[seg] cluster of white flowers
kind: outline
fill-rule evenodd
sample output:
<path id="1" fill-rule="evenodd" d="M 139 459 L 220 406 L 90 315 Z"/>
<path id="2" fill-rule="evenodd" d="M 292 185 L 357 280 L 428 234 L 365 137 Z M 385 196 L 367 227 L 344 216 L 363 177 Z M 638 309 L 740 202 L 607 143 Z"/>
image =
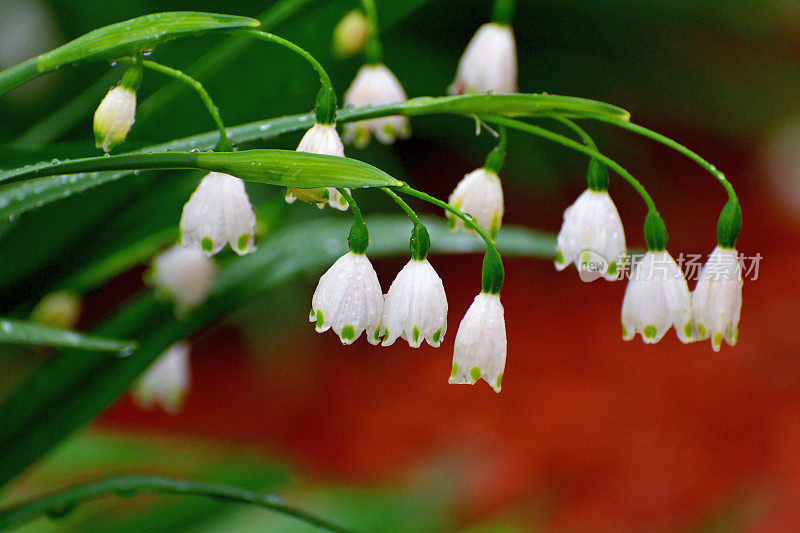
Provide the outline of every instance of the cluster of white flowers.
<path id="1" fill-rule="evenodd" d="M 343 344 L 351 344 L 365 332 L 370 344 L 392 345 L 398 337 L 404 339 L 412 348 L 418 348 L 424 340 L 432 347 L 440 346 L 446 335 L 448 304 L 442 280 L 425 257 L 411 259 L 398 274 L 385 295 L 382 292 L 375 270 L 366 255 L 351 250 L 338 259 L 320 279 L 313 296 L 309 320 L 314 323 L 318 333 L 333 329 Z M 482 293 L 477 296 L 460 323 L 456 337 L 450 383 L 474 384 L 482 376 L 498 393 L 506 358 L 506 338 L 504 314 L 499 294 Z"/>
<path id="2" fill-rule="evenodd" d="M 383 346 L 389 346 L 400 336 L 412 347 L 419 348 L 423 339 L 436 348 L 442 343 L 447 327 L 446 319 L 448 307 L 442 281 L 427 259 L 417 260 L 413 259 L 401 270 L 384 297 L 375 270 L 366 255 L 350 251 L 337 260 L 320 279 L 312 299 L 312 308 L 308 319 L 315 324 L 317 332 L 323 332 L 332 328 L 344 344 L 351 344 L 366 331 L 368 341 L 376 346 L 383 340 Z"/>
<path id="3" fill-rule="evenodd" d="M 742 275 L 737 250 L 718 246 L 704 266 L 694 291 L 690 293 L 684 274 L 669 252 L 664 249 L 651 249 L 634 265 L 622 304 L 621 318 L 623 339 L 631 341 L 638 332 L 645 343 L 657 343 L 672 326 L 678 338 L 685 343 L 711 338 L 713 350 L 718 351 L 724 338 L 730 345 L 736 344 L 741 306 Z M 564 213 L 564 221 L 557 238 L 555 266 L 560 272 L 572 262 L 582 272 L 596 270 L 610 281 L 617 280 L 626 259 L 624 230 L 617 210 L 607 191 L 587 189 Z"/>

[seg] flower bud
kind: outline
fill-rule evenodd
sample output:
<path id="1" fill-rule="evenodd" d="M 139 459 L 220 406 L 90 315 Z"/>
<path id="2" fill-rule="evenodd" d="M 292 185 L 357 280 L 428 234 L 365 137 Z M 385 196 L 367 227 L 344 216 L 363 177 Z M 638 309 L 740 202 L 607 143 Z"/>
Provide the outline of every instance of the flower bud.
<path id="1" fill-rule="evenodd" d="M 358 10 L 353 10 L 348 13 L 339 21 L 334 30 L 333 35 L 332 50 L 335 57 L 342 58 L 348 57 L 361 51 L 367 42 L 370 32 L 368 20 L 362 12 Z"/>
<path id="2" fill-rule="evenodd" d="M 125 139 L 134 122 L 136 103 L 136 92 L 120 85 L 111 89 L 100 103 L 94 115 L 94 131 L 96 147 L 108 152 Z"/>
<path id="3" fill-rule="evenodd" d="M 64 329 L 72 329 L 76 324 L 80 315 L 82 304 L 80 296 L 72 291 L 67 290 L 63 290 L 48 294 L 35 306 L 31 313 L 31 321 L 44 325 Z"/>

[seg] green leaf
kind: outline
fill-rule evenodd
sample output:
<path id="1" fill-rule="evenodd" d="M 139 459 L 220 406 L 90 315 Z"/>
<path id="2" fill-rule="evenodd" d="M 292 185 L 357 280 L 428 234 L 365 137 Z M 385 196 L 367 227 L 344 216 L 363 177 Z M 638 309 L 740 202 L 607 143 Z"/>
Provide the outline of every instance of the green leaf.
<path id="1" fill-rule="evenodd" d="M 525 113 L 529 116 L 544 116 L 554 113 L 562 113 L 571 116 L 581 110 L 583 119 L 606 115 L 616 117 L 628 116 L 627 112 L 611 105 L 578 98 L 550 95 L 521 95 L 468 95 L 455 97 L 417 98 L 402 103 L 365 108 L 340 110 L 337 115 L 338 122 L 342 123 L 394 114 L 423 115 L 431 113 L 452 113 L 470 116 L 477 113 L 488 113 L 490 109 L 509 110 L 513 107 L 521 111 L 506 111 L 511 114 Z M 116 172 L 104 171 L 46 177 L 15 185 L 0 186 L 0 220 L 13 220 L 22 213 L 48 203 L 133 174 L 129 171 Z M 275 118 L 228 128 L 229 137 L 237 143 L 268 138 L 310 127 L 314 122 L 313 112 L 298 115 Z M 148 153 L 170 151 L 203 150 L 213 148 L 218 140 L 218 132 L 209 132 L 142 149 L 136 153 Z M 39 168 L 35 166 L 0 173 L 8 179 Z M 45 168 L 50 164 L 42 163 L 39 167 Z"/>
<path id="2" fill-rule="evenodd" d="M 131 497 L 144 492 L 181 495 L 199 496 L 226 502 L 253 505 L 295 518 L 312 526 L 329 531 L 341 532 L 350 531 L 329 521 L 299 509 L 281 503 L 277 497 L 229 486 L 185 481 L 153 476 L 121 476 L 85 484 L 50 495 L 15 505 L 0 511 L 0 530 L 23 523 L 41 515 L 62 516 L 72 511 L 80 504 L 88 500 L 110 495 Z"/>
<path id="3" fill-rule="evenodd" d="M 420 97 L 409 100 L 403 104 L 403 114 L 411 116 L 439 113 L 472 114 L 497 114 L 511 116 L 525 116 L 530 117 L 541 116 L 551 113 L 574 118 L 589 118 L 599 116 L 606 116 L 626 120 L 630 119 L 630 113 L 614 105 L 583 98 L 543 94 L 472 94 L 446 97 Z"/>
<path id="4" fill-rule="evenodd" d="M 398 186 L 403 184 L 379 169 L 368 164 L 354 159 L 286 150 L 268 149 L 234 152 L 190 152 L 148 153 L 87 158 L 55 163 L 42 163 L 0 173 L 0 182 L 11 182 L 43 176 L 107 170 L 178 169 L 196 169 L 230 174 L 245 180 L 273 185 L 302 188 L 321 187 L 347 187 L 351 188 L 385 186 Z"/>
<path id="5" fill-rule="evenodd" d="M 136 348 L 136 343 L 129 341 L 123 341 L 98 337 L 84 334 L 74 331 L 61 329 L 24 321 L 5 318 L 0 318 L 0 343 L 6 343 L 47 346 L 78 348 L 93 351 L 129 352 Z"/>
<path id="6" fill-rule="evenodd" d="M 157 45 L 169 40 L 190 35 L 199 35 L 206 31 L 258 26 L 260 22 L 253 18 L 198 12 L 167 12 L 147 15 L 96 29 L 60 47 L 19 64 L 0 73 L 0 95 L 40 75 L 70 64 L 103 59 L 111 60 L 151 50 Z"/>
<path id="7" fill-rule="evenodd" d="M 134 356 L 122 358 L 102 356 L 68 350 L 49 359 L 0 405 L 0 485 L 5 484 L 71 433 L 85 424 L 114 401 L 162 353 L 173 343 L 190 335 L 200 327 L 299 274 L 316 272 L 328 266 L 347 250 L 346 239 L 351 223 L 351 217 L 323 218 L 286 227 L 259 243 L 257 252 L 234 260 L 220 268 L 208 300 L 182 321 L 175 319 L 170 306 L 157 301 L 151 292 L 147 292 L 114 314 L 94 331 L 97 335 L 138 339 L 141 343 Z M 407 255 L 411 223 L 406 217 L 372 215 L 367 220 L 371 236 L 370 257 Z M 498 249 L 510 255 L 552 258 L 555 246 L 555 237 L 524 228 L 504 226 L 498 236 Z M 484 244 L 475 234 L 450 234 L 443 218 L 425 219 L 432 241 L 432 253 L 466 253 L 483 251 Z M 475 280 L 475 292 L 480 291 L 480 280 Z"/>

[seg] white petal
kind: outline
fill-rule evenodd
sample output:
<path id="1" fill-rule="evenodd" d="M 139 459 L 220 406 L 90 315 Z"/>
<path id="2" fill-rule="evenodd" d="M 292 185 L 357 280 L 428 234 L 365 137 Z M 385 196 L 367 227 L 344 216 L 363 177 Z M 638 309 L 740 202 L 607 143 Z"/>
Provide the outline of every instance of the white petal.
<path id="1" fill-rule="evenodd" d="M 481 26 L 470 41 L 459 63 L 455 80 L 448 90 L 449 94 L 482 93 L 492 92 L 499 93 L 511 93 L 516 91 L 517 81 L 517 62 L 516 47 L 513 32 L 510 26 L 493 23 L 488 23 Z"/>
<path id="2" fill-rule="evenodd" d="M 176 307 L 176 314 L 180 314 L 205 300 L 212 282 L 216 269 L 214 261 L 195 248 L 185 247 L 176 245 L 155 257 L 147 277 L 148 282 L 174 299 Z"/>
<path id="3" fill-rule="evenodd" d="M 311 153 L 341 157 L 345 157 L 343 144 L 336 129 L 336 126 L 332 124 L 328 125 L 314 124 L 306 133 L 301 140 L 296 151 Z M 341 194 L 334 188 L 327 188 L 329 199 L 327 204 L 336 209 L 346 211 L 349 206 L 347 202 Z M 287 195 L 287 203 L 293 203 L 295 199 L 292 195 Z"/>
<path id="4" fill-rule="evenodd" d="M 478 225 L 486 231 L 494 240 L 501 225 L 504 212 L 504 203 L 502 186 L 499 178 L 496 173 L 480 168 L 464 176 L 448 199 L 448 203 L 463 212 L 472 215 Z M 463 221 L 459 218 L 452 216 L 448 211 L 448 215 L 452 229 L 465 228 Z"/>
<path id="5" fill-rule="evenodd" d="M 380 342 L 379 329 L 383 305 L 383 294 L 374 269 L 366 256 L 348 252 L 337 260 L 321 278 L 312 299 L 312 309 L 309 320 L 316 323 L 316 331 L 323 332 L 332 328 L 340 338 L 343 344 L 352 344 L 366 329 L 369 342 L 376 345 Z"/>
<path id="6" fill-rule="evenodd" d="M 455 340 L 452 372 L 449 380 L 450 384 L 473 384 L 482 377 L 498 393 L 501 389 L 501 381 L 506 359 L 507 345 L 504 311 L 499 295 L 480 293 L 476 297 L 460 323 Z"/>
<path id="7" fill-rule="evenodd" d="M 171 346 L 149 367 L 132 388 L 132 395 L 135 403 L 141 407 L 149 409 L 159 402 L 168 413 L 176 413 L 181 409 L 190 381 L 189 346 L 184 342 L 179 342 Z"/>
<path id="8" fill-rule="evenodd" d="M 381 326 L 381 335 L 384 336 L 383 345 L 388 347 L 399 337 L 406 339 L 411 347 L 419 347 L 424 339 L 432 346 L 439 346 L 446 332 L 447 299 L 441 279 L 427 260 L 416 261 L 411 259 L 398 274 L 385 297 Z"/>
<path id="9" fill-rule="evenodd" d="M 564 213 L 564 220 L 557 239 L 557 249 L 560 254 L 555 263 L 556 269 L 561 270 L 572 264 L 581 269 L 601 270 L 604 277 L 611 281 L 617 279 L 620 266 L 624 260 L 626 252 L 624 230 L 617 210 L 607 191 L 598 192 L 587 189 Z M 589 253 L 590 261 L 582 261 L 585 252 Z"/>
<path id="10" fill-rule="evenodd" d="M 97 147 L 107 152 L 125 139 L 135 120 L 136 98 L 136 93 L 127 87 L 117 86 L 110 90 L 101 102 L 94 115 L 94 130 Z"/>
<path id="11" fill-rule="evenodd" d="M 718 352 L 723 340 L 734 346 L 738 339 L 738 325 L 741 309 L 742 299 L 741 292 L 743 283 L 738 253 L 735 249 L 716 247 L 702 270 L 697 284 L 692 294 L 692 320 L 694 334 L 698 340 L 711 339 L 713 349 Z"/>
<path id="12" fill-rule="evenodd" d="M 623 338 L 630 341 L 636 332 L 640 333 L 645 343 L 654 343 L 659 341 L 670 327 L 675 326 L 677 336 L 684 342 L 688 342 L 691 337 L 687 335 L 690 313 L 690 300 L 685 278 L 669 252 L 649 252 L 635 265 L 623 300 L 622 313 Z"/>
<path id="13" fill-rule="evenodd" d="M 215 255 L 228 243 L 237 254 L 242 255 L 254 251 L 255 214 L 251 205 L 242 180 L 223 173 L 211 172 L 203 178 L 189 200 L 184 206 L 180 222 L 181 232 L 181 245 L 199 248 L 209 255 Z"/>
<path id="14" fill-rule="evenodd" d="M 357 107 L 377 106 L 407 101 L 407 96 L 396 76 L 384 65 L 364 65 L 359 69 L 353 82 L 344 95 L 345 107 Z M 348 123 L 344 125 L 344 142 L 353 143 L 361 149 L 368 144 L 371 134 L 384 144 L 390 144 L 397 138 L 406 138 L 410 136 L 410 127 L 406 116 L 390 116 Z"/>

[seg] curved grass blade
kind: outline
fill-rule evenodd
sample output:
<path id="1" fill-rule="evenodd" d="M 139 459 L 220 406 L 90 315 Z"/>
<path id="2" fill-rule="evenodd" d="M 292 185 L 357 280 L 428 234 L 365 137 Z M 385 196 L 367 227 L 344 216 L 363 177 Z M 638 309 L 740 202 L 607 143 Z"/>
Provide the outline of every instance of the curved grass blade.
<path id="1" fill-rule="evenodd" d="M 246 180 L 273 185 L 302 188 L 321 187 L 347 187 L 351 188 L 385 186 L 398 186 L 403 184 L 376 167 L 354 159 L 286 150 L 268 149 L 259 149 L 236 152 L 186 152 L 148 153 L 87 158 L 55 163 L 42 163 L 0 173 L 0 184 L 47 176 L 108 170 L 193 169 L 226 173 Z"/>
<path id="2" fill-rule="evenodd" d="M 5 318 L 0 318 L 0 343 L 5 343 L 46 346 L 76 348 L 92 351 L 130 352 L 136 348 L 136 343 L 93 336 L 74 331 L 50 327 L 30 322 Z"/>
<path id="3" fill-rule="evenodd" d="M 70 512 L 80 504 L 89 500 L 111 495 L 123 497 L 131 497 L 147 492 L 204 497 L 231 503 L 247 504 L 259 507 L 292 517 L 315 527 L 334 532 L 349 532 L 349 530 L 325 519 L 281 502 L 277 496 L 261 494 L 236 487 L 171 479 L 162 477 L 130 475 L 111 478 L 78 486 L 58 492 L 54 494 L 22 503 L 0 510 L 0 529 L 21 525 L 41 515 L 56 516 L 61 517 Z"/>
<path id="4" fill-rule="evenodd" d="M 169 40 L 190 35 L 198 35 L 206 31 L 258 26 L 260 22 L 252 18 L 228 15 L 188 11 L 186 12 L 170 12 L 151 14 L 96 29 L 60 47 L 19 64 L 0 73 L 0 95 L 40 75 L 70 64 L 102 59 L 111 60 L 151 50 L 157 45 Z"/>

